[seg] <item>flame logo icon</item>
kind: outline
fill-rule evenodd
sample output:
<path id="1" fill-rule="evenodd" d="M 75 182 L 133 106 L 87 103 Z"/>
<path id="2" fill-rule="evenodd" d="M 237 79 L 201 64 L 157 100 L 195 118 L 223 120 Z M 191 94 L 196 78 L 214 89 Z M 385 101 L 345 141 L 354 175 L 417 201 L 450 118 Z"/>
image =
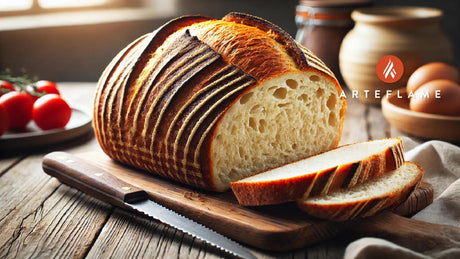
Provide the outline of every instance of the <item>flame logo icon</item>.
<path id="1" fill-rule="evenodd" d="M 404 67 L 402 62 L 398 57 L 391 55 L 386 55 L 379 60 L 376 66 L 376 73 L 380 80 L 386 83 L 394 83 L 398 81 L 402 76 L 404 72 Z"/>
<path id="2" fill-rule="evenodd" d="M 387 79 L 389 75 L 394 79 L 397 74 L 395 69 L 394 68 L 394 64 L 390 58 L 386 67 L 383 72 L 384 78 Z"/>

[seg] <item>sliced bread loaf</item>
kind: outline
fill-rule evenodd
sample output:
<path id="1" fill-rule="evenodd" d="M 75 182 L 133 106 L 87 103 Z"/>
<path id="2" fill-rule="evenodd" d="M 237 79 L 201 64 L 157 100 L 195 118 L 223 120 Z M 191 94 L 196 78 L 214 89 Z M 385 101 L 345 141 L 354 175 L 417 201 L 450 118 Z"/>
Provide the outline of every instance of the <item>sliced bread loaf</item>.
<path id="1" fill-rule="evenodd" d="M 316 155 L 292 162 L 231 183 L 231 187 L 240 204 L 246 206 L 254 206 L 283 203 L 314 195 L 323 195 L 340 188 L 349 188 L 373 178 L 378 177 L 384 173 L 400 167 L 404 161 L 403 147 L 401 138 L 390 138 L 364 142 L 347 145 Z"/>
<path id="2" fill-rule="evenodd" d="M 336 221 L 342 221 L 352 219 L 358 217 L 368 217 L 382 210 L 391 206 L 396 206 L 407 198 L 420 182 L 423 176 L 423 169 L 417 164 L 410 162 L 405 162 L 403 166 L 385 174 L 380 177 L 349 189 L 341 189 L 326 195 L 304 198 L 298 200 L 298 206 L 304 211 L 313 216 L 320 218 Z"/>
<path id="3" fill-rule="evenodd" d="M 331 71 L 315 56 L 279 27 L 263 19 L 242 13 L 230 13 L 220 20 L 199 16 L 185 16 L 172 20 L 155 31 L 140 38 L 121 51 L 108 66 L 100 78 L 94 101 L 94 127 L 95 135 L 105 153 L 117 161 L 186 184 L 209 190 L 228 191 L 231 182 L 270 168 L 336 147 L 340 140 L 346 108 L 346 100 L 341 94 L 341 87 Z"/>

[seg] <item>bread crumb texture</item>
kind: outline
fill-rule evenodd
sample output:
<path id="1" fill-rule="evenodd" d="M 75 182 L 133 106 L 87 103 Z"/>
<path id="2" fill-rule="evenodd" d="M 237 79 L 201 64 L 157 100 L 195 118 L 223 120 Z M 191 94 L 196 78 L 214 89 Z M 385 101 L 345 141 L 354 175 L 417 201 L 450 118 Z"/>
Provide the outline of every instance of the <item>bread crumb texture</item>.
<path id="1" fill-rule="evenodd" d="M 382 168 L 375 166 L 375 170 L 385 171 L 387 165 L 385 164 L 390 157 L 385 156 L 385 151 L 401 144 L 401 140 L 397 138 L 390 139 L 386 139 L 350 144 L 315 155 L 289 163 L 283 165 L 243 179 L 238 182 L 250 182 L 254 183 L 266 181 L 275 183 L 278 181 L 292 178 L 296 178 L 305 175 L 316 174 L 325 170 L 332 169 L 336 170 L 340 166 L 358 163 L 365 163 L 372 166 L 374 160 L 378 161 Z M 402 149 L 395 150 L 396 154 L 402 154 Z M 388 156 L 395 157 L 395 153 L 391 152 Z M 371 171 L 363 168 L 365 172 Z M 403 164 L 401 158 L 399 163 Z"/>
<path id="2" fill-rule="evenodd" d="M 339 141 L 343 117 L 341 113 L 343 104 L 338 95 L 336 86 L 331 80 L 327 80 L 317 72 L 309 71 L 310 72 L 291 73 L 269 80 L 245 93 L 238 100 L 226 113 L 216 130 L 212 148 L 213 171 L 215 175 L 216 182 L 226 186 L 231 182 L 261 171 L 270 168 L 310 155 L 334 148 Z"/>

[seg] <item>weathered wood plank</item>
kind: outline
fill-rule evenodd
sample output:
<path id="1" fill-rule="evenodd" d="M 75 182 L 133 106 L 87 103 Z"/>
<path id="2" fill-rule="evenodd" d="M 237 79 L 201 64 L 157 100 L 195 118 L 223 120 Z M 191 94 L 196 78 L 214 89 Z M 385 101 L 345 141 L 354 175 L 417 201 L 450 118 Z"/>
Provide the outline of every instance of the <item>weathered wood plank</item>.
<path id="1" fill-rule="evenodd" d="M 0 211 L 0 223 L 2 227 L 0 231 L 0 258 L 14 258 L 37 257 L 47 258 L 62 257 L 82 257 L 106 220 L 110 207 L 69 187 L 60 184 L 57 180 L 53 179 L 41 171 L 41 156 L 32 156 L 17 164 L 0 178 L 0 197 L 2 204 Z"/>
<path id="2" fill-rule="evenodd" d="M 2 151 L 0 151 L 0 158 L 1 156 L 0 165 L 0 176 L 4 173 L 10 168 L 20 161 L 23 157 L 19 156 L 10 157 L 2 157 L 2 155 Z"/>
<path id="3" fill-rule="evenodd" d="M 369 137 L 369 139 L 377 139 L 386 138 L 391 136 L 390 129 L 390 125 L 386 120 L 383 115 L 381 111 L 381 107 L 376 105 L 366 105 L 367 107 L 366 118 L 365 116 L 367 132 Z"/>
<path id="4" fill-rule="evenodd" d="M 88 258 L 187 258 L 219 258 L 227 255 L 215 248 L 201 241 L 172 228 L 153 220 L 118 209 L 116 209 L 114 214 L 110 217 L 107 223 L 102 230 L 99 237 L 94 244 L 88 254 Z"/>
<path id="5" fill-rule="evenodd" d="M 40 200 L 46 198 L 49 194 L 53 192 L 55 188 L 47 189 L 43 187 L 49 179 L 40 176 L 38 170 L 42 170 L 39 164 L 42 160 L 37 157 L 34 159 L 25 159 L 10 169 L 0 177 L 0 199 L 2 203 L 0 207 L 0 222 L 3 224 L 6 217 L 14 210 L 22 209 L 16 205 L 22 202 L 27 202 L 33 200 L 40 202 Z"/>
<path id="6" fill-rule="evenodd" d="M 344 126 L 341 140 L 340 145 L 352 143 L 369 140 L 366 127 L 366 121 L 365 119 L 367 111 L 366 105 L 362 104 L 357 98 L 352 98 L 351 93 L 345 88 L 347 99 L 347 110 L 345 118 Z"/>
<path id="7" fill-rule="evenodd" d="M 61 91 L 61 96 L 66 100 L 72 105 L 79 106 L 77 107 L 87 108 L 88 111 L 92 112 L 93 102 L 94 95 L 96 90 L 96 83 L 88 82 L 90 83 L 85 83 L 79 82 L 77 83 L 73 82 L 71 83 L 67 82 L 59 83 L 58 86 Z"/>

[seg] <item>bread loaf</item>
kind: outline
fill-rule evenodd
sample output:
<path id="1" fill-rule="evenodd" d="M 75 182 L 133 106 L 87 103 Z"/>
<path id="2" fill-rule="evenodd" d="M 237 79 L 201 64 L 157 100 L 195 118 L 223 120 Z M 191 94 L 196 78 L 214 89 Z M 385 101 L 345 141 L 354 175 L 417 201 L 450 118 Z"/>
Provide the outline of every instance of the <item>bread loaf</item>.
<path id="1" fill-rule="evenodd" d="M 405 200 L 421 181 L 424 172 L 420 166 L 411 162 L 405 162 L 403 166 L 380 177 L 348 189 L 343 189 L 324 195 L 303 198 L 298 201 L 298 206 L 303 210 L 309 214 L 320 218 L 337 221 L 342 221 L 352 219 L 358 217 L 368 217 L 382 210 L 391 206 L 396 206 Z"/>
<path id="2" fill-rule="evenodd" d="M 329 151 L 292 162 L 231 183 L 231 187 L 240 204 L 246 206 L 254 206 L 283 203 L 316 195 L 323 195 L 339 188 L 348 188 L 380 176 L 386 172 L 396 169 L 404 163 L 404 152 L 401 138 L 389 138 L 379 140 L 369 141 L 342 146 Z"/>
<path id="3" fill-rule="evenodd" d="M 230 182 L 300 158 L 334 148 L 338 145 L 341 135 L 346 106 L 345 99 L 341 97 L 341 88 L 333 74 L 321 61 L 280 28 L 262 19 L 241 13 L 231 13 L 219 20 L 200 16 L 186 16 L 171 21 L 155 31 L 139 38 L 124 49 L 111 61 L 99 80 L 94 105 L 94 126 L 95 134 L 103 150 L 115 160 L 186 184 L 210 190 L 227 191 Z"/>

